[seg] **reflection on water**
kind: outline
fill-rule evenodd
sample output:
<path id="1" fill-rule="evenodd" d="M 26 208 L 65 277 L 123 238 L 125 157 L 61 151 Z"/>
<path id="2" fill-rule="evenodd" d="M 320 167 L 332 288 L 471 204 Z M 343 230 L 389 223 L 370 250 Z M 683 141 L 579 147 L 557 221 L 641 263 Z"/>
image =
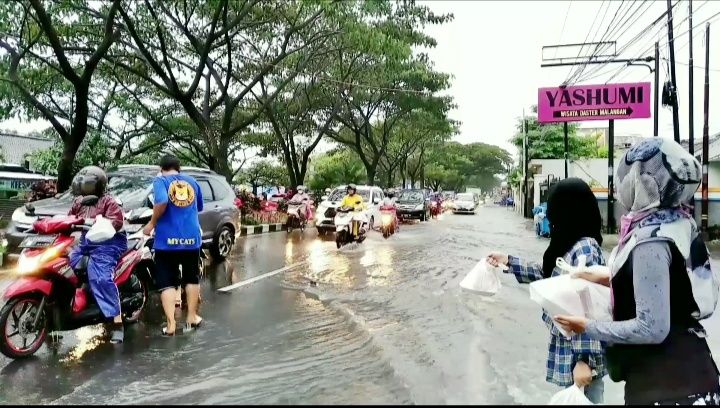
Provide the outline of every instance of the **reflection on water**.
<path id="1" fill-rule="evenodd" d="M 285 247 L 285 261 L 288 265 L 289 264 L 293 262 L 293 256 L 294 244 L 292 239 L 288 239 L 286 244 Z"/>
<path id="2" fill-rule="evenodd" d="M 95 326 L 89 326 L 83 327 L 75 331 L 78 343 L 68 354 L 68 355 L 60 360 L 61 363 L 79 363 L 83 355 L 89 351 L 96 349 L 99 345 L 103 343 L 104 329 L 102 325 L 97 325 Z"/>

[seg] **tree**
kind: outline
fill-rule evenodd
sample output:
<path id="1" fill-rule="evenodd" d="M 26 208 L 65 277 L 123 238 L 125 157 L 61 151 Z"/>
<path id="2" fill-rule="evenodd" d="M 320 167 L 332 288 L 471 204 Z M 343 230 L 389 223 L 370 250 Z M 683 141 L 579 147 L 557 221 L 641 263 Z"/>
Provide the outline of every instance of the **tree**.
<path id="1" fill-rule="evenodd" d="M 153 114 L 154 106 L 142 97 L 151 89 L 165 96 L 167 106 L 177 104 L 196 128 L 194 132 L 173 134 L 174 140 L 183 146 L 200 161 L 230 180 L 237 171 L 232 165 L 243 144 L 243 136 L 253 132 L 252 127 L 264 112 L 263 105 L 272 102 L 312 59 L 307 56 L 288 62 L 297 53 L 322 43 L 332 31 L 322 18 L 328 10 L 337 7 L 339 3 L 322 3 L 302 1 L 264 2 L 257 0 L 234 0 L 167 2 L 163 0 L 125 3 L 119 10 L 126 30 L 121 51 L 109 56 L 111 61 L 131 75 L 137 86 L 130 89 L 134 92 L 145 91 L 134 100 L 144 107 L 147 115 L 172 134 L 172 128 Z M 259 105 L 250 92 L 272 73 L 276 75 L 270 95 Z"/>
<path id="2" fill-rule="evenodd" d="M 240 181 L 251 185 L 254 192 L 258 187 L 267 186 L 282 186 L 287 185 L 288 179 L 287 174 L 282 166 L 277 165 L 265 160 L 254 162 L 249 168 L 243 170 L 239 175 L 239 179 Z"/>
<path id="3" fill-rule="evenodd" d="M 28 0 L 20 2 L 0 2 L 0 46 L 6 53 L 0 57 L 0 94 L 3 101 L 0 113 L 3 118 L 19 115 L 29 118 L 43 118 L 50 123 L 62 142 L 62 149 L 57 163 L 58 187 L 61 191 L 70 185 L 75 157 L 88 132 L 89 126 L 91 92 L 94 76 L 102 60 L 121 34 L 115 27 L 115 21 L 120 5 L 120 0 L 114 0 L 110 3 L 84 0 L 45 3 L 40 0 Z"/>
<path id="4" fill-rule="evenodd" d="M 327 188 L 333 188 L 339 185 L 354 183 L 359 184 L 365 182 L 365 175 L 363 163 L 357 157 L 353 152 L 347 149 L 342 149 L 329 152 L 319 156 L 313 160 L 314 168 L 309 183 L 309 188 L 314 191 L 323 191 Z"/>
<path id="5" fill-rule="evenodd" d="M 404 117 L 395 127 L 387 149 L 379 164 L 386 181 L 385 186 L 390 187 L 394 186 L 395 176 L 397 171 L 401 172 L 402 184 L 406 184 L 406 167 L 409 160 L 415 153 L 423 150 L 430 144 L 444 142 L 457 132 L 458 123 L 447 118 L 444 111 L 437 115 L 423 110 L 417 110 Z"/>
<path id="6" fill-rule="evenodd" d="M 528 150 L 530 159 L 560 159 L 564 158 L 564 132 L 563 125 L 555 123 L 549 124 L 540 124 L 535 116 L 530 116 L 526 118 L 527 122 Z M 570 158 L 586 158 L 607 157 L 607 153 L 598 148 L 597 138 L 577 136 L 577 124 L 573 123 L 568 123 L 568 151 Z M 522 119 L 520 119 L 517 126 L 518 132 L 512 137 L 511 142 L 522 151 L 524 137 L 522 125 Z M 532 108 L 536 113 L 536 107 Z"/>
<path id="7" fill-rule="evenodd" d="M 467 187 L 476 187 L 486 191 L 498 185 L 500 181 L 496 175 L 505 173 L 508 166 L 512 164 L 512 159 L 509 153 L 500 147 L 479 142 L 468 144 L 461 144 L 457 142 L 446 142 L 432 147 L 426 157 L 427 167 L 425 174 L 425 181 L 435 189 L 440 187 L 457 191 Z"/>
<path id="8" fill-rule="evenodd" d="M 435 15 L 426 7 L 411 1 L 403 2 L 390 2 L 378 1 L 361 3 L 362 17 L 350 35 L 343 37 L 345 46 L 341 56 L 334 59 L 335 67 L 330 71 L 335 75 L 349 75 L 353 82 L 342 92 L 342 108 L 334 115 L 340 126 L 328 130 L 328 136 L 355 151 L 365 167 L 369 183 L 375 183 L 378 166 L 390 143 L 394 128 L 401 119 L 415 110 L 425 110 L 432 113 L 448 111 L 450 104 L 450 99 L 433 95 L 449 86 L 449 76 L 433 70 L 427 55 L 414 53 L 413 48 L 419 46 L 435 46 L 435 41 L 420 30 L 427 24 L 439 24 L 452 19 L 451 15 Z"/>

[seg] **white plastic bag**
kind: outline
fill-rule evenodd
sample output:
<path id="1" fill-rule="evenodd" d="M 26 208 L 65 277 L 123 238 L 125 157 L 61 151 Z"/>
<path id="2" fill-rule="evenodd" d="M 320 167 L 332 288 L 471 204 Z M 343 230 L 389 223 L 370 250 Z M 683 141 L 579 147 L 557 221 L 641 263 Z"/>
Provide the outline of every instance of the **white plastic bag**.
<path id="1" fill-rule="evenodd" d="M 548 405 L 593 405 L 591 401 L 585 396 L 583 387 L 578 387 L 577 385 L 573 385 L 560 391 L 553 396 L 549 401 Z"/>
<path id="2" fill-rule="evenodd" d="M 499 268 L 494 267 L 487 262 L 486 259 L 483 259 L 475 265 L 475 266 L 460 283 L 461 287 L 472 292 L 487 296 L 492 296 L 496 294 L 501 287 L 501 282 L 499 278 Z"/>
<path id="3" fill-rule="evenodd" d="M 108 240 L 114 236 L 116 232 L 110 220 L 99 215 L 95 218 L 95 221 L 90 229 L 86 234 L 86 239 L 91 242 L 97 243 L 103 242 Z"/>
<path id="4" fill-rule="evenodd" d="M 595 320 L 612 321 L 610 297 L 610 291 L 608 287 L 579 278 L 573 278 L 568 273 L 553 277 L 532 282 L 529 287 L 530 298 L 541 306 L 550 316 L 561 315 L 582 316 Z M 562 259 L 558 258 L 556 265 L 564 270 L 577 272 L 580 268 L 567 265 Z M 572 334 L 557 326 L 558 330 L 568 339 Z M 584 264 L 584 259 L 580 259 L 580 265 Z"/>

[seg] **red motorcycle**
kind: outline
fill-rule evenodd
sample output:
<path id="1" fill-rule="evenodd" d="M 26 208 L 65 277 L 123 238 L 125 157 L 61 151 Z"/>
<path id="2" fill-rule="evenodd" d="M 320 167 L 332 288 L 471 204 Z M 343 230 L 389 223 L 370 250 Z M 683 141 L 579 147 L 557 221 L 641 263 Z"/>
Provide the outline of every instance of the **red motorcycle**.
<path id="1" fill-rule="evenodd" d="M 442 210 L 442 201 L 437 198 L 432 198 L 430 202 L 431 217 L 436 218 L 441 214 Z"/>
<path id="2" fill-rule="evenodd" d="M 85 326 L 109 322 L 102 314 L 89 290 L 87 272 L 87 256 L 76 269 L 70 268 L 69 253 L 78 242 L 82 231 L 89 230 L 89 221 L 72 216 L 41 218 L 33 224 L 33 231 L 37 234 L 26 237 L 20 245 L 22 249 L 17 268 L 18 279 L 9 286 L 3 296 L 7 303 L 0 311 L 0 352 L 11 358 L 19 358 L 31 356 L 40 348 L 49 332 L 72 330 Z M 148 298 L 150 268 L 152 255 L 146 244 L 147 238 L 138 227 L 128 238 L 128 250 L 121 258 L 114 271 L 114 280 L 119 290 L 124 322 L 130 323 L 138 320 Z"/>
<path id="3" fill-rule="evenodd" d="M 399 219 L 397 215 L 397 208 L 393 205 L 391 206 L 380 206 L 381 220 L 381 230 L 384 238 L 387 238 L 391 235 L 399 231 Z"/>

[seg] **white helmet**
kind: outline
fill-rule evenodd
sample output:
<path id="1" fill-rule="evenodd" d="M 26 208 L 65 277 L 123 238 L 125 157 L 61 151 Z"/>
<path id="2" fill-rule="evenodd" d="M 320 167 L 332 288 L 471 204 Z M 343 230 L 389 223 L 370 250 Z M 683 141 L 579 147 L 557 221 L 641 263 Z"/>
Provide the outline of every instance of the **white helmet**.
<path id="1" fill-rule="evenodd" d="M 307 192 L 307 188 L 303 185 L 299 185 L 298 187 L 297 185 L 297 192 Z"/>

